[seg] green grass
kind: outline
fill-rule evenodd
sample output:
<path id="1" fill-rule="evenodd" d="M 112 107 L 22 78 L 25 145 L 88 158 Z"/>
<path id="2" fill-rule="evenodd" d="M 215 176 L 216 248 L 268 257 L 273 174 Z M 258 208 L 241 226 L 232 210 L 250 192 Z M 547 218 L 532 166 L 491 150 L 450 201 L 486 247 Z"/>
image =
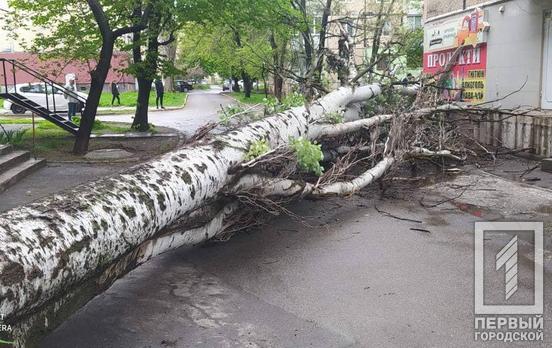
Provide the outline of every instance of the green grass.
<path id="1" fill-rule="evenodd" d="M 35 123 L 35 140 L 34 153 L 39 156 L 44 157 L 51 157 L 52 154 L 65 151 L 73 145 L 74 141 L 74 136 L 50 122 L 41 120 Z M 93 134 L 118 134 L 131 131 L 129 125 L 125 124 L 106 122 L 95 121 L 93 129 Z M 17 141 L 12 144 L 17 148 L 31 150 L 33 147 L 33 130 L 27 127 Z M 10 119 L 0 118 L 0 124 L 30 124 L 33 122 L 29 119 Z"/>
<path id="2" fill-rule="evenodd" d="M 244 92 L 231 92 L 230 95 L 231 96 L 236 99 L 242 103 L 247 104 L 259 104 L 263 103 L 263 102 L 266 97 L 264 93 L 265 92 L 261 92 L 254 91 L 253 90 L 250 98 L 246 98 Z"/>
<path id="3" fill-rule="evenodd" d="M 186 102 L 187 98 L 187 94 L 179 92 L 166 92 L 164 95 L 164 107 L 179 107 L 183 106 Z M 124 92 L 120 94 L 121 104 L 120 106 L 131 107 L 135 107 L 137 99 L 137 92 Z M 104 92 L 101 97 L 100 102 L 100 107 L 111 107 L 112 95 L 113 94 Z M 155 107 L 156 97 L 155 91 L 152 91 L 151 95 L 150 93 L 149 105 Z M 115 107 L 119 106 L 116 101 Z"/>
<path id="4" fill-rule="evenodd" d="M 211 89 L 211 85 L 207 84 L 197 84 L 193 86 L 194 89 L 199 90 L 209 90 Z"/>

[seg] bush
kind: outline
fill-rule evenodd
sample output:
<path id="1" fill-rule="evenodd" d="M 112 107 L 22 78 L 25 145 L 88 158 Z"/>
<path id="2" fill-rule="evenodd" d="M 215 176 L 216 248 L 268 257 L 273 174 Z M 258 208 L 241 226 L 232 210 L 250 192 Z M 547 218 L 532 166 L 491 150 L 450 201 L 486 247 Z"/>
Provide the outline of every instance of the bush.
<path id="1" fill-rule="evenodd" d="M 300 169 L 306 172 L 311 172 L 320 177 L 325 169 L 319 164 L 323 159 L 323 153 L 321 149 L 321 145 L 313 143 L 307 139 L 301 137 L 296 139 L 291 140 L 291 147 L 294 151 L 297 157 L 298 163 Z"/>
<path id="2" fill-rule="evenodd" d="M 5 144 L 18 145 L 22 143 L 23 139 L 23 137 L 26 131 L 25 129 L 21 130 L 2 130 L 4 129 L 0 130 L 0 144 Z"/>

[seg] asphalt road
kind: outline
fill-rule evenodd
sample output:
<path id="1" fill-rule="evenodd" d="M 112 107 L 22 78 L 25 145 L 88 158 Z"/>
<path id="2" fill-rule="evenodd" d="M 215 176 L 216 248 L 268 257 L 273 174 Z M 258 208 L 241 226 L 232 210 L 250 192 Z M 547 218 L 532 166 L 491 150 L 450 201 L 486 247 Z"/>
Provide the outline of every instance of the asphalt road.
<path id="1" fill-rule="evenodd" d="M 149 115 L 149 121 L 155 125 L 174 128 L 188 135 L 192 135 L 198 128 L 209 122 L 215 122 L 219 120 L 218 112 L 220 109 L 220 105 L 227 105 L 235 102 L 232 99 L 220 94 L 221 90 L 215 86 L 210 90 L 204 91 L 190 91 L 187 103 L 185 108 L 180 110 L 152 111 Z M 106 121 L 125 122 L 132 123 L 132 119 L 133 115 L 110 115 L 106 116 L 98 116 L 98 120 Z"/>
<path id="2" fill-rule="evenodd" d="M 278 217 L 263 227 L 239 234 L 226 243 L 216 243 L 193 249 L 180 249 L 161 256 L 136 269 L 86 305 L 43 341 L 42 347 L 380 347 L 457 347 L 488 346 L 474 342 L 474 222 L 487 219 L 541 221 L 550 219 L 551 191 L 528 188 L 520 184 L 475 173 L 458 178 L 449 185 L 434 185 L 422 190 L 397 189 L 382 199 L 376 187 L 358 197 L 299 202 L 290 209 L 306 220 L 302 223 L 287 216 Z M 520 244 L 519 278 L 521 287 L 516 295 L 520 302 L 531 297 L 532 244 L 522 240 Z M 190 103 L 184 111 L 186 115 L 206 115 L 215 110 L 224 97 L 199 94 L 190 98 Z M 552 255 L 545 251 L 545 346 L 551 346 L 552 316 L 550 302 Z M 486 237 L 486 253 L 493 256 L 510 238 L 502 232 Z M 184 132 L 192 122 L 177 112 L 167 114 L 152 115 L 153 122 L 169 122 L 168 114 Z M 420 198 L 429 203 L 456 196 L 460 184 L 470 188 L 462 198 L 430 208 L 421 207 Z M 487 285 L 490 292 L 501 293 L 505 284 L 499 280 Z"/>

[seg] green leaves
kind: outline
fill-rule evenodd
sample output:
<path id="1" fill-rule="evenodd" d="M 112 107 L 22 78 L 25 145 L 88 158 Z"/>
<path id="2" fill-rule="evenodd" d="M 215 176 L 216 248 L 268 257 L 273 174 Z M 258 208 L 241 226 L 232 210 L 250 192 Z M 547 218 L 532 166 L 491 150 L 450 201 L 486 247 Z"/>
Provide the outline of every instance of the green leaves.
<path id="1" fill-rule="evenodd" d="M 299 138 L 290 140 L 290 146 L 293 150 L 297 157 L 298 164 L 300 169 L 306 172 L 310 172 L 320 177 L 323 173 L 324 169 L 320 164 L 324 157 L 320 144 L 313 143 L 307 139 L 301 137 Z"/>
<path id="2" fill-rule="evenodd" d="M 326 113 L 324 120 L 326 123 L 335 124 L 339 124 L 344 122 L 344 116 L 342 112 L 332 112 L 327 114 Z"/>
<path id="3" fill-rule="evenodd" d="M 251 144 L 245 158 L 246 161 L 250 161 L 270 151 L 270 145 L 266 139 L 262 139 L 255 142 Z"/>

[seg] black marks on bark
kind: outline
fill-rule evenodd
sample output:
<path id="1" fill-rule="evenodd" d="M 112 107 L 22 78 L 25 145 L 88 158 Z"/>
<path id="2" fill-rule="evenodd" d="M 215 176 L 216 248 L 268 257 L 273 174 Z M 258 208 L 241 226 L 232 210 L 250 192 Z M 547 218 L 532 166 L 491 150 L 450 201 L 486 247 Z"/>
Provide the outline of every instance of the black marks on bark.
<path id="1" fill-rule="evenodd" d="M 103 230 L 106 231 L 108 228 L 108 224 L 106 220 L 102 219 L 100 220 L 100 224 Z"/>
<path id="2" fill-rule="evenodd" d="M 92 240 L 91 236 L 86 236 L 81 240 L 74 243 L 65 251 L 58 254 L 59 259 L 60 259 L 58 263 L 52 272 L 52 278 L 56 278 L 59 274 L 66 266 L 69 261 L 72 254 L 75 253 L 80 253 L 83 249 L 87 247 Z"/>
<path id="3" fill-rule="evenodd" d="M 195 164 L 194 165 L 197 170 L 203 174 L 207 169 L 208 168 L 206 164 L 202 163 L 201 165 Z"/>
<path id="4" fill-rule="evenodd" d="M 30 282 L 31 281 L 38 278 L 43 276 L 44 275 L 42 269 L 41 271 L 38 267 L 34 266 L 30 273 L 29 273 L 27 278 Z"/>
<path id="5" fill-rule="evenodd" d="M 1 283 L 5 286 L 10 286 L 17 283 L 22 282 L 25 278 L 24 269 L 22 265 L 14 262 L 8 261 L 7 265 L 4 268 L 0 275 Z"/>
<path id="6" fill-rule="evenodd" d="M 188 171 L 184 170 L 183 171 L 181 175 L 182 180 L 187 184 L 191 184 L 192 182 L 192 178 Z"/>
<path id="7" fill-rule="evenodd" d="M 165 196 L 162 192 L 158 192 L 157 196 L 157 200 L 161 211 L 165 211 L 167 208 L 166 204 L 166 200 Z"/>
<path id="8" fill-rule="evenodd" d="M 222 151 L 227 145 L 228 147 L 228 143 L 224 141 L 220 140 L 215 140 L 212 144 L 213 147 L 215 151 Z"/>
<path id="9" fill-rule="evenodd" d="M 207 155 L 208 160 L 212 162 L 213 164 L 217 164 L 216 163 L 213 157 L 209 155 Z"/>
<path id="10" fill-rule="evenodd" d="M 131 219 L 135 218 L 137 215 L 134 207 L 130 206 L 127 206 L 123 207 L 123 212 Z"/>

